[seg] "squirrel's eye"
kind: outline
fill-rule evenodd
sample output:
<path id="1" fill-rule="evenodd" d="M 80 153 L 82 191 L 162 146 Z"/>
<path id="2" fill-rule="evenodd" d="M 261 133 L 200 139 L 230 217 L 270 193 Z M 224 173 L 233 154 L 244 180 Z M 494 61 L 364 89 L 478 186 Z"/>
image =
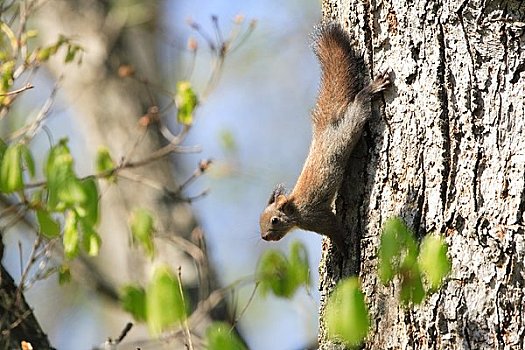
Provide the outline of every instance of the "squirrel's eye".
<path id="1" fill-rule="evenodd" d="M 279 221 L 278 217 L 272 217 L 271 220 L 271 224 L 274 225 L 278 223 Z"/>

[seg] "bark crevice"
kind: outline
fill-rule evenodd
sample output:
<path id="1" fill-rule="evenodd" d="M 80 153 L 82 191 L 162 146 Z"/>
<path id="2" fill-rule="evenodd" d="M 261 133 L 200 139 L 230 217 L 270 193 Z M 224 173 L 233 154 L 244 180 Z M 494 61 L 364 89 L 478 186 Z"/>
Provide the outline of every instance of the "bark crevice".
<path id="1" fill-rule="evenodd" d="M 525 8 L 516 1 L 452 0 L 403 3 L 371 2 L 369 6 L 353 0 L 334 0 L 338 5 L 338 18 L 349 25 L 359 47 L 367 49 L 364 54 L 369 67 L 391 66 L 395 76 L 394 87 L 385 93 L 386 102 L 381 118 L 372 118 L 365 137 L 368 148 L 364 177 L 355 176 L 364 164 L 353 158 L 339 200 L 345 202 L 345 226 L 362 232 L 360 239 L 360 279 L 370 308 L 373 330 L 366 342 L 364 349 L 487 349 L 500 348 L 506 350 L 523 344 L 525 324 L 521 302 L 525 299 L 523 263 L 525 259 L 524 219 L 525 203 L 525 150 L 525 109 L 523 103 L 525 60 L 525 32 L 514 24 L 525 22 Z M 450 278 L 437 295 L 433 295 L 407 317 L 398 300 L 399 286 L 396 282 L 383 288 L 376 275 L 377 249 L 384 220 L 394 215 L 401 216 L 420 237 L 433 231 L 444 233 L 453 267 Z M 320 349 L 341 348 L 327 340 L 321 311 Z M 330 280 L 333 285 L 337 282 L 332 273 L 337 267 L 326 264 L 321 271 L 321 280 Z M 326 283 L 321 283 L 323 296 L 331 292 Z M 332 17 L 331 6 L 323 9 L 326 17 Z M 395 14 L 397 30 L 392 30 L 392 14 Z M 331 260 L 323 251 L 323 264 Z"/>

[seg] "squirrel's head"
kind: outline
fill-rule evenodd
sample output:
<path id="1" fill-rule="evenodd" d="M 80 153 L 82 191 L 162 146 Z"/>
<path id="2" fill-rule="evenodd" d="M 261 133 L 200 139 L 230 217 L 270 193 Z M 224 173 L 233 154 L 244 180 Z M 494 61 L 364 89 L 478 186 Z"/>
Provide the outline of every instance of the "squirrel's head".
<path id="1" fill-rule="evenodd" d="M 278 185 L 272 193 L 267 206 L 260 216 L 260 227 L 262 240 L 271 241 L 277 241 L 284 237 L 286 233 L 296 226 L 293 217 L 294 217 L 295 207 L 289 196 L 286 196 L 284 187 L 282 185 Z"/>

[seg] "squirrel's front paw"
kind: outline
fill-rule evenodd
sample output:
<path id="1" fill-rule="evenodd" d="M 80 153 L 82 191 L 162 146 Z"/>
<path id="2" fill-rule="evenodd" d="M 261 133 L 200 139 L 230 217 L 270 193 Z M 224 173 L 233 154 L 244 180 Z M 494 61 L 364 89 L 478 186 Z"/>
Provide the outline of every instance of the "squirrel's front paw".
<path id="1" fill-rule="evenodd" d="M 372 92 L 375 93 L 383 91 L 389 86 L 392 84 L 391 70 L 388 70 L 378 76 L 372 83 Z"/>

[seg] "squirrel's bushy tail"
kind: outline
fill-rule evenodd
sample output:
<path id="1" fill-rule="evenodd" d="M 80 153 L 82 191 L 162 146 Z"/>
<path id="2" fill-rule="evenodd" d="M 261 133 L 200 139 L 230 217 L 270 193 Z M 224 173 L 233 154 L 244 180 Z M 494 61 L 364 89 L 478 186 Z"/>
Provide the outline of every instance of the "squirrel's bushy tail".
<path id="1" fill-rule="evenodd" d="M 313 34 L 314 41 L 313 46 L 314 51 L 320 62 L 322 73 L 318 99 L 315 108 L 313 112 L 314 124 L 317 128 L 322 128 L 326 125 L 337 120 L 346 109 L 349 103 L 351 103 L 360 89 L 360 72 L 363 68 L 362 58 L 353 50 L 350 38 L 340 25 L 335 23 L 325 23 L 319 25 L 316 29 Z"/>

